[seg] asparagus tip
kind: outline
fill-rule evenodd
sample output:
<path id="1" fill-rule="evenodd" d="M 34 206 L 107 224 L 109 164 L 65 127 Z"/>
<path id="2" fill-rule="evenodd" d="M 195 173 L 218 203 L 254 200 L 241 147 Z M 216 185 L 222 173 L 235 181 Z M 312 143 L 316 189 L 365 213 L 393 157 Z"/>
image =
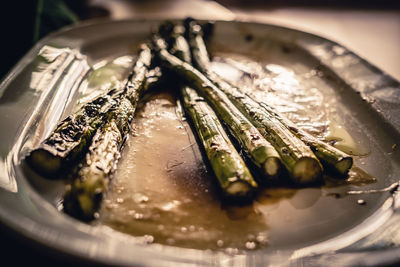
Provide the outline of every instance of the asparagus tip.
<path id="1" fill-rule="evenodd" d="M 293 178 L 296 183 L 301 184 L 309 184 L 315 182 L 321 178 L 322 174 L 322 167 L 318 160 L 312 157 L 304 157 L 299 160 L 296 163 L 293 170 Z"/>

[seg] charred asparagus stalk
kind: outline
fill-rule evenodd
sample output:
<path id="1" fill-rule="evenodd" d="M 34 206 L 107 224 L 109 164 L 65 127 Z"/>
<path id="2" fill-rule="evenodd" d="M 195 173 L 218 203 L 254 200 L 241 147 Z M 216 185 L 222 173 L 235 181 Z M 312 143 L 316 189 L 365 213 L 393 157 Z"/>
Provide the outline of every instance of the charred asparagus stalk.
<path id="1" fill-rule="evenodd" d="M 124 143 L 130 130 L 130 123 L 134 114 L 140 96 L 146 91 L 156 87 L 162 81 L 160 70 L 157 68 L 146 72 L 146 79 L 144 83 L 139 83 L 129 82 L 129 94 L 123 95 L 111 109 L 105 118 L 105 122 L 103 126 L 97 130 L 85 159 L 82 164 L 77 176 L 67 188 L 64 198 L 64 208 L 65 212 L 75 217 L 88 221 L 94 219 L 96 213 L 100 207 L 103 195 L 107 189 L 113 173 L 115 170 Z M 134 77 L 131 77 L 131 81 L 138 80 Z M 136 73 L 141 73 L 138 68 Z M 141 67 L 146 69 L 146 66 Z"/>
<path id="2" fill-rule="evenodd" d="M 114 90 L 108 94 L 98 97 L 93 101 L 85 105 L 76 113 L 69 116 L 60 123 L 48 138 L 41 143 L 39 147 L 31 152 L 26 159 L 27 163 L 36 171 L 43 176 L 50 178 L 56 178 L 71 162 L 76 162 L 85 151 L 90 143 L 95 131 L 103 122 L 103 117 L 115 103 L 115 99 L 112 97 Z"/>
<path id="3" fill-rule="evenodd" d="M 133 68 L 133 70 L 128 80 L 121 97 L 126 97 L 130 101 L 135 109 L 140 96 L 143 92 L 146 86 L 146 80 L 149 75 L 148 69 L 151 63 L 152 58 L 151 51 L 150 47 L 146 44 L 142 44 L 141 47 L 138 58 Z"/>
<path id="4" fill-rule="evenodd" d="M 271 143 L 278 152 L 284 165 L 288 171 L 293 181 L 302 184 L 313 182 L 321 178 L 322 171 L 322 167 L 317 159 L 310 149 L 277 120 L 266 115 L 258 104 L 250 109 L 239 109 L 257 128 L 262 135 Z M 164 41 L 156 37 L 154 41 L 158 57 L 163 66 L 176 74 L 191 86 L 203 94 L 212 105 L 215 110 L 220 110 L 223 106 L 221 103 L 228 106 L 228 110 L 232 110 L 230 101 L 222 91 L 218 88 L 206 77 L 196 69 L 189 64 L 182 61 L 170 54 L 165 48 Z"/>
<path id="5" fill-rule="evenodd" d="M 186 62 L 191 62 L 191 58 L 190 49 L 188 44 L 183 35 L 185 31 L 185 29 L 182 25 L 176 24 L 170 21 L 166 21 L 160 26 L 159 31 L 160 36 L 166 41 L 167 45 L 167 50 L 173 55 Z"/>
<path id="6" fill-rule="evenodd" d="M 192 59 L 192 63 L 194 67 L 204 74 L 209 71 L 210 63 L 207 49 L 205 43 L 203 39 L 203 35 L 201 26 L 193 19 L 187 19 L 185 22 L 185 35 L 190 48 Z"/>
<path id="7" fill-rule="evenodd" d="M 238 198 L 247 197 L 258 187 L 241 157 L 235 149 L 223 129 L 218 119 L 213 111 L 204 100 L 197 94 L 195 90 L 188 87 L 183 87 L 182 92 L 184 106 L 193 123 L 195 129 L 205 151 L 210 164 L 213 170 L 221 188 L 226 197 L 233 198 Z"/>
<path id="8" fill-rule="evenodd" d="M 218 91 L 205 90 L 204 94 L 216 113 L 218 117 L 224 121 L 232 136 L 236 140 L 247 156 L 257 168 L 258 172 L 264 177 L 266 182 L 277 178 L 281 169 L 281 162 L 279 154 L 275 149 L 259 132 L 232 103 L 228 100 L 224 94 Z M 185 39 L 182 40 L 187 44 L 185 45 L 173 45 L 175 48 L 175 52 L 181 51 L 177 55 L 178 58 L 188 60 L 190 55 L 189 47 Z M 169 35 L 169 40 L 172 44 L 177 43 L 179 37 L 183 38 L 183 32 L 179 30 L 181 26 L 177 25 L 173 36 Z M 189 63 L 191 61 L 185 61 Z"/>
<path id="9" fill-rule="evenodd" d="M 186 29 L 187 35 L 191 49 L 193 61 L 198 70 L 204 74 L 209 78 L 222 90 L 223 90 L 236 106 L 240 109 L 250 111 L 256 102 L 264 109 L 263 113 L 268 116 L 277 119 L 281 124 L 287 128 L 302 141 L 310 147 L 317 157 L 322 163 L 326 169 L 330 170 L 342 176 L 346 175 L 352 166 L 353 162 L 352 157 L 330 145 L 316 138 L 299 128 L 292 122 L 280 114 L 271 106 L 263 102 L 256 101 L 246 94 L 241 94 L 239 89 L 231 85 L 214 73 L 210 71 L 210 62 L 206 47 L 203 39 L 200 25 L 193 20 L 186 24 Z"/>
<path id="10" fill-rule="evenodd" d="M 133 69 L 133 74 L 130 76 L 127 84 L 123 90 L 112 90 L 106 94 L 98 97 L 96 99 L 85 105 L 75 113 L 69 116 L 60 123 L 48 138 L 43 141 L 38 148 L 32 151 L 26 158 L 27 163 L 36 171 L 42 175 L 49 178 L 56 178 L 69 166 L 73 163 L 77 162 L 87 150 L 96 131 L 104 122 L 104 118 L 111 108 L 122 96 L 126 96 L 133 104 L 136 100 L 136 92 L 132 88 L 142 87 L 146 78 L 147 69 L 146 66 L 150 65 L 151 51 L 147 46 L 143 46 L 138 58 Z"/>
<path id="11" fill-rule="evenodd" d="M 118 160 L 120 156 L 120 152 L 130 129 L 130 123 L 132 119 L 134 111 L 134 105 L 126 98 L 122 98 L 112 109 L 107 115 L 105 124 L 97 130 L 83 164 L 83 166 L 79 171 L 78 178 L 73 180 L 72 184 L 68 186 L 64 198 L 64 211 L 73 216 L 81 219 L 87 221 L 94 219 L 94 214 L 99 210 L 103 195 L 109 183 L 111 175 L 114 171 Z"/>

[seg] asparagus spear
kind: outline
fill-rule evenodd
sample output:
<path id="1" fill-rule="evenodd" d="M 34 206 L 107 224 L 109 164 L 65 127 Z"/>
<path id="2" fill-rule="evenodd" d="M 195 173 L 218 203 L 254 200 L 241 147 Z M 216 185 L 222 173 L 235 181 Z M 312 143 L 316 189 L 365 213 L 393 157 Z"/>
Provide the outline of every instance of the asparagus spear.
<path id="1" fill-rule="evenodd" d="M 96 99 L 85 105 L 75 113 L 70 115 L 59 124 L 49 137 L 44 140 L 37 149 L 35 149 L 27 156 L 26 161 L 35 171 L 44 176 L 50 178 L 57 178 L 69 166 L 79 160 L 86 151 L 90 144 L 93 136 L 98 128 L 104 123 L 103 118 L 121 96 L 126 95 L 132 102 L 136 102 L 136 91 L 131 88 L 142 87 L 146 78 L 147 68 L 143 67 L 150 65 L 151 52 L 148 46 L 142 46 L 141 51 L 133 69 L 133 74 L 131 74 L 126 85 L 123 90 L 112 90 L 107 93 L 96 98 Z"/>
<path id="2" fill-rule="evenodd" d="M 37 172 L 42 175 L 49 178 L 56 178 L 64 170 L 66 166 L 73 162 L 77 161 L 84 152 L 90 143 L 95 131 L 103 122 L 102 118 L 105 114 L 115 102 L 114 98 L 111 96 L 114 91 L 103 96 L 99 96 L 93 101 L 85 105 L 76 113 L 69 116 L 60 123 L 48 138 L 41 143 L 39 147 L 31 152 L 26 159 L 27 163 Z"/>
<path id="3" fill-rule="evenodd" d="M 321 178 L 322 168 L 318 160 L 309 148 L 289 131 L 286 127 L 283 127 L 279 121 L 266 115 L 258 105 L 252 107 L 248 110 L 238 108 L 242 113 L 246 115 L 247 119 L 255 125 L 259 131 L 274 147 L 278 152 L 284 165 L 288 171 L 293 181 L 302 184 L 313 182 Z M 209 102 L 213 103 L 213 107 L 217 110 L 218 102 L 226 104 L 232 110 L 229 100 L 223 92 L 219 89 L 206 77 L 196 69 L 190 65 L 169 54 L 162 39 L 155 37 L 154 42 L 155 48 L 160 61 L 164 67 L 178 75 L 183 80 L 200 92 L 202 92 Z"/>
<path id="4" fill-rule="evenodd" d="M 149 73 L 148 69 L 150 66 L 152 58 L 151 51 L 150 47 L 146 44 L 142 44 L 141 47 L 138 58 L 133 68 L 133 70 L 129 78 L 122 94 L 122 96 L 128 98 L 128 99 L 136 109 L 137 103 L 141 94 L 143 93 Z"/>
<path id="5" fill-rule="evenodd" d="M 110 176 L 115 170 L 117 161 L 120 157 L 120 152 L 130 129 L 130 123 L 132 119 L 134 111 L 134 107 L 128 98 L 122 98 L 112 109 L 107 115 L 105 124 L 97 130 L 83 164 L 83 166 L 79 171 L 78 178 L 73 180 L 72 184 L 68 186 L 64 198 L 64 211 L 73 216 L 81 219 L 87 221 L 94 219 L 94 215 L 100 207 L 103 195 L 110 181 Z"/>
<path id="6" fill-rule="evenodd" d="M 209 21 L 203 22 L 200 26 L 200 23 L 193 18 L 191 17 L 187 17 L 184 21 L 185 33 L 185 37 L 187 40 L 189 36 L 187 35 L 191 34 L 189 30 L 188 32 L 189 27 L 198 25 L 202 35 L 202 38 L 206 44 L 212 35 L 214 31 L 214 21 Z"/>
<path id="7" fill-rule="evenodd" d="M 347 154 L 332 146 L 311 135 L 298 127 L 292 122 L 288 119 L 279 113 L 273 108 L 265 103 L 261 102 L 260 101 L 260 105 L 267 111 L 274 116 L 294 134 L 301 140 L 310 147 L 317 157 L 321 162 L 325 168 L 341 176 L 342 177 L 346 177 L 353 164 L 353 158 Z"/>
<path id="8" fill-rule="evenodd" d="M 209 69 L 209 65 L 210 63 L 207 50 L 205 43 L 203 39 L 203 35 L 201 26 L 193 19 L 187 19 L 185 22 L 185 29 L 186 27 L 185 35 L 191 51 L 192 59 L 193 66 L 203 73 L 207 73 Z"/>
<path id="9" fill-rule="evenodd" d="M 229 140 L 214 112 L 194 90 L 188 87 L 182 87 L 183 102 L 186 109 L 194 124 L 197 133 L 202 143 L 209 161 L 213 169 L 222 190 L 226 197 L 234 197 L 234 198 L 247 196 L 257 188 L 257 184 L 253 179 L 245 164 Z M 180 25 L 176 25 L 171 22 L 167 22 L 160 26 L 159 32 L 163 37 L 167 39 L 168 50 L 183 61 L 190 62 L 190 53 L 189 46 L 183 36 L 184 28 Z M 260 153 L 260 158 L 263 151 Z"/>
<path id="10" fill-rule="evenodd" d="M 192 89 L 188 87 L 182 87 L 182 93 L 184 106 L 194 125 L 195 129 L 205 151 L 208 159 L 222 190 L 226 197 L 235 198 L 247 197 L 258 187 L 242 159 L 233 146 L 223 129 L 214 112 L 202 98 Z"/>
<path id="11" fill-rule="evenodd" d="M 64 211 L 73 216 L 81 219 L 87 221 L 94 219 L 96 213 L 100 207 L 102 199 L 114 172 L 124 143 L 130 130 L 130 123 L 134 114 L 138 102 L 143 93 L 154 88 L 159 85 L 162 79 L 159 68 L 144 72 L 139 68 L 147 69 L 147 65 L 137 65 L 135 73 L 146 76 L 145 82 L 134 82 L 139 80 L 138 76 L 133 75 L 129 80 L 125 88 L 127 93 L 121 96 L 106 116 L 104 125 L 97 130 L 85 159 L 78 173 L 78 178 L 73 180 L 71 184 L 67 186 L 66 192 L 64 196 Z"/>
<path id="12" fill-rule="evenodd" d="M 317 157 L 322 163 L 326 169 L 330 170 L 342 176 L 346 175 L 352 166 L 353 162 L 352 157 L 330 145 L 316 138 L 299 128 L 292 122 L 280 114 L 272 107 L 266 103 L 250 99 L 251 97 L 246 94 L 241 94 L 239 89 L 229 84 L 216 74 L 210 71 L 210 62 L 206 47 L 203 39 L 200 25 L 192 20 L 186 24 L 187 39 L 188 38 L 192 53 L 192 57 L 197 68 L 214 82 L 220 89 L 224 91 L 233 102 L 240 108 L 250 110 L 250 108 L 246 108 L 241 106 L 247 105 L 250 107 L 256 102 L 265 110 L 264 113 L 269 116 L 277 119 L 296 136 L 311 148 Z"/>
<path id="13" fill-rule="evenodd" d="M 219 91 L 215 92 L 206 90 L 205 94 L 208 101 L 210 102 L 218 116 L 224 121 L 232 136 L 236 140 L 247 156 L 257 168 L 258 172 L 268 181 L 276 179 L 280 173 L 281 167 L 281 162 L 279 154 L 275 149 L 244 116 L 236 107 L 232 105 L 228 99 Z M 190 51 L 187 42 L 183 39 L 187 46 L 172 45 L 177 48 L 173 51 L 178 52 L 179 49 L 181 53 L 177 53 L 177 57 L 183 60 L 186 58 L 186 62 L 190 63 L 188 59 L 190 55 Z M 179 37 L 183 38 L 182 34 L 183 32 L 179 29 L 174 31 L 174 35 L 168 37 L 171 44 L 172 43 L 177 42 Z M 175 28 L 182 26 L 178 25 Z"/>
<path id="14" fill-rule="evenodd" d="M 160 36 L 166 41 L 167 45 L 167 50 L 172 54 L 182 60 L 186 62 L 190 62 L 191 58 L 190 49 L 188 44 L 183 35 L 185 31 L 185 29 L 182 25 L 176 24 L 170 21 L 166 21 L 160 26 L 159 31 Z"/>

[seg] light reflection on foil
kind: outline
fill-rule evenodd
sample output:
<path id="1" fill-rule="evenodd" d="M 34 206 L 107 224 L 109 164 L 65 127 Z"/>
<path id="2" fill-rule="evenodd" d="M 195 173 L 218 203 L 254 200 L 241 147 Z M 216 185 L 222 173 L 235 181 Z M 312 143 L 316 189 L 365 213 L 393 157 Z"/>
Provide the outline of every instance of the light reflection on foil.
<path id="1" fill-rule="evenodd" d="M 79 100 L 78 106 L 77 104 L 74 110 L 77 110 L 81 105 L 90 101 L 90 100 L 107 91 L 114 88 L 121 88 L 125 85 L 129 70 L 130 70 L 133 62 L 133 56 L 126 55 L 113 59 L 112 61 L 108 60 L 102 60 L 98 62 L 93 65 L 93 71 L 89 73 L 86 81 L 87 85 L 84 92 L 82 92 L 82 96 Z"/>
<path id="2" fill-rule="evenodd" d="M 318 75 L 318 72 L 310 73 L 306 78 L 295 74 L 293 70 L 283 66 L 275 64 L 269 64 L 265 65 L 246 59 L 233 59 L 228 57 L 220 58 L 216 57 L 212 65 L 212 70 L 239 87 L 243 91 L 256 99 L 260 100 L 275 108 L 282 114 L 295 123 L 304 130 L 314 135 L 321 137 L 326 133 L 329 123 L 327 110 L 324 106 L 324 100 L 322 92 L 317 88 L 307 86 L 305 80 L 309 79 L 309 76 Z"/>
<path id="3" fill-rule="evenodd" d="M 9 175 L 7 165 L 4 159 L 0 158 L 0 187 L 9 191 L 13 193 L 19 192 L 18 191 L 18 189 L 14 176 Z"/>
<path id="4" fill-rule="evenodd" d="M 30 99 L 35 105 L 27 108 L 27 113 L 19 119 L 20 128 L 16 134 L 16 139 L 13 146 L 5 157 L 7 160 L 0 163 L 0 186 L 5 189 L 12 192 L 17 192 L 17 186 L 14 171 L 14 166 L 20 164 L 21 157 L 25 155 L 27 151 L 38 145 L 45 138 L 58 122 L 68 105 L 73 99 L 80 87 L 86 75 L 90 68 L 87 63 L 86 58 L 77 51 L 66 48 L 57 48 L 49 46 L 44 46 L 33 61 L 34 67 L 29 85 L 23 93 L 28 94 L 32 89 L 34 93 Z M 26 105 L 26 103 L 18 103 L 15 105 Z"/>
<path id="5" fill-rule="evenodd" d="M 30 88 L 36 91 L 42 91 L 46 88 L 54 86 L 58 79 L 58 78 L 69 64 L 74 60 L 74 55 L 70 49 L 61 49 L 49 46 L 44 46 L 39 52 L 37 58 L 39 62 L 31 76 Z"/>

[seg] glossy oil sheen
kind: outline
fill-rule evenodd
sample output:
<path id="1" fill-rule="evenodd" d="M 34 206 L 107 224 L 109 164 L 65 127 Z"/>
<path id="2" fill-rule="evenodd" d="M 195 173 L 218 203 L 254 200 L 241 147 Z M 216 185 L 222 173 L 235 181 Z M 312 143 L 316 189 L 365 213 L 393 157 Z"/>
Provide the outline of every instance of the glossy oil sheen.
<path id="1" fill-rule="evenodd" d="M 346 130 L 358 146 L 368 151 L 368 156 L 355 156 L 356 166 L 368 175 L 355 174 L 351 180 L 339 183 L 327 181 L 325 187 L 299 190 L 281 188 L 268 190 L 260 196 L 253 206 L 262 211 L 262 222 L 268 223 L 267 235 L 268 243 L 263 247 L 255 246 L 252 236 L 241 236 L 237 247 L 243 247 L 244 239 L 246 249 L 256 251 L 236 256 L 230 256 L 239 252 L 234 249 L 225 250 L 226 243 L 217 241 L 217 247 L 223 249 L 223 253 L 199 249 L 185 249 L 183 244 L 159 245 L 160 239 L 143 233 L 135 233 L 135 237 L 96 223 L 88 225 L 73 219 L 59 211 L 64 187 L 63 182 L 46 180 L 25 169 L 22 159 L 56 124 L 58 120 L 68 115 L 90 91 L 88 85 L 87 63 L 93 71 L 113 62 L 117 58 L 128 56 L 134 58 L 140 44 L 161 21 L 153 20 L 131 20 L 107 22 L 90 22 L 58 32 L 40 41 L 3 80 L 0 87 L 0 138 L 0 217 L 2 224 L 15 234 L 29 239 L 37 243 L 38 247 L 72 257 L 79 257 L 79 262 L 87 261 L 112 265 L 180 265 L 195 264 L 256 265 L 260 266 L 289 264 L 338 265 L 364 265 L 374 263 L 391 263 L 399 255 L 400 239 L 397 234 L 400 219 L 396 212 L 399 198 L 392 190 L 374 191 L 369 190 L 387 188 L 399 179 L 400 83 L 340 45 L 317 36 L 277 26 L 253 23 L 216 21 L 210 52 L 221 58 L 229 57 L 240 62 L 246 60 L 262 66 L 275 65 L 294 73 L 294 77 L 303 88 L 316 88 L 332 111 L 328 111 L 326 119 Z M 72 65 L 65 66 L 63 73 L 72 79 L 63 79 L 63 75 L 54 77 L 62 84 L 74 81 L 74 86 L 50 86 L 43 90 L 31 90 L 30 85 L 39 63 L 37 56 L 45 45 L 73 52 L 77 67 L 84 67 L 79 71 L 70 72 Z M 303 123 L 303 127 L 318 128 L 320 133 L 327 134 L 326 124 L 319 125 Z M 349 190 L 377 193 L 345 196 Z M 308 115 L 321 114 L 326 109 L 312 108 Z M 329 228 L 330 220 L 337 221 L 337 227 Z M 243 209 L 236 218 L 249 213 L 247 209 Z M 204 191 L 205 199 L 213 194 L 210 186 L 210 194 Z M 291 233 L 295 234 L 285 239 L 279 239 Z M 126 153 L 132 153 L 131 148 L 127 146 Z M 276 210 L 282 211 L 282 216 L 277 216 Z M 213 198 L 207 203 L 217 203 Z M 170 167 L 179 168 L 174 162 Z M 267 68 L 273 74 L 275 68 Z M 332 210 L 328 204 L 334 203 Z"/>
<path id="2" fill-rule="evenodd" d="M 181 112 L 176 105 L 177 99 L 168 93 L 159 93 L 143 104 L 133 123 L 134 131 L 128 143 L 114 179 L 114 183 L 104 203 L 100 218 L 101 223 L 119 231 L 133 235 L 146 237 L 149 242 L 189 248 L 220 250 L 237 253 L 259 249 L 295 248 L 307 244 L 312 244 L 338 234 L 363 220 L 371 212 L 367 207 L 375 206 L 376 196 L 368 196 L 363 200 L 367 203 L 364 207 L 359 205 L 356 197 L 346 196 L 344 192 L 378 182 L 370 175 L 355 166 L 346 181 L 326 177 L 326 185 L 309 188 L 297 189 L 287 186 L 263 189 L 252 204 L 241 206 L 224 204 L 219 197 L 211 174 L 207 171 L 189 124 L 179 116 Z M 267 102 L 275 107 L 303 129 L 323 139 L 331 130 L 331 117 L 340 122 L 335 94 L 332 90 L 320 84 L 317 72 L 313 70 L 307 71 L 304 66 L 298 66 L 294 69 L 285 61 L 269 63 L 258 62 L 246 57 L 226 54 L 216 57 L 213 68 L 216 72 L 243 88 L 258 100 Z M 355 147 L 347 146 L 356 151 L 354 141 L 348 133 L 341 142 L 351 143 Z M 363 144 L 359 138 L 359 147 Z"/>

